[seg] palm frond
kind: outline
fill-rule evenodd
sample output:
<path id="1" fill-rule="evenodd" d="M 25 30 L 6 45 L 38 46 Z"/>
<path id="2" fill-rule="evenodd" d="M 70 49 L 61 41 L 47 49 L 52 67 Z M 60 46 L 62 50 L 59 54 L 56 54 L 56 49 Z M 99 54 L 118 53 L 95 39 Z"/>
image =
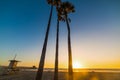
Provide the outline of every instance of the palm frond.
<path id="1" fill-rule="evenodd" d="M 54 0 L 53 3 L 55 6 L 59 6 L 61 4 L 61 0 Z"/>
<path id="2" fill-rule="evenodd" d="M 48 4 L 53 4 L 53 0 L 47 0 Z"/>
<path id="3" fill-rule="evenodd" d="M 62 12 L 63 11 L 67 13 L 75 12 L 75 9 L 73 4 L 67 1 L 65 3 L 64 1 L 61 5 L 62 10 L 63 8 Z"/>

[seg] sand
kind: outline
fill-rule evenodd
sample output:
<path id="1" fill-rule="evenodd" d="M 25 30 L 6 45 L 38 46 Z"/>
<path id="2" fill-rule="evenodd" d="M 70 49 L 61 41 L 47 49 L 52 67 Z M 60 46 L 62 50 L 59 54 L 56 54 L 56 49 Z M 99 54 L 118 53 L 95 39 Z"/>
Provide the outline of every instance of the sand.
<path id="1" fill-rule="evenodd" d="M 74 72 L 74 80 L 120 80 L 120 72 Z M 4 75 L 0 76 L 0 80 L 35 80 L 36 72 L 37 71 L 20 71 L 12 74 L 6 75 Z M 53 80 L 53 74 L 55 73 L 48 71 L 46 72 L 44 72 L 43 77 L 43 79 L 41 80 Z M 67 76 L 68 78 L 67 73 L 67 72 L 59 72 L 59 80 L 67 80 Z"/>

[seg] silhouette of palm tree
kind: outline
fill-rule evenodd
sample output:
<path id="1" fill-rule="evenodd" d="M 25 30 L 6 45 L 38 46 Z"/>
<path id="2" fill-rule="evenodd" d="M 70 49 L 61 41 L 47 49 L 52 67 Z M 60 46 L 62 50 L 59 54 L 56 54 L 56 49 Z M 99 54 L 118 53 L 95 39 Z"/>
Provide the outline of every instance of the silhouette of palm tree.
<path id="1" fill-rule="evenodd" d="M 55 70 L 54 75 L 54 80 L 58 80 L 58 57 L 59 49 L 58 51 L 59 47 L 59 42 L 58 44 L 59 40 L 59 20 L 57 20 L 57 27 L 56 40 L 56 48 L 55 61 L 55 65 L 54 72 Z"/>
<path id="2" fill-rule="evenodd" d="M 59 40 L 59 21 L 62 21 L 63 19 L 61 16 L 61 11 L 59 9 L 61 2 L 61 0 L 56 0 L 54 1 L 55 3 L 57 14 L 57 27 L 56 40 L 56 48 L 55 61 L 55 69 L 54 76 L 54 80 L 58 80 L 58 55 L 59 49 L 58 51 L 59 47 L 59 42 L 58 44 Z"/>
<path id="3" fill-rule="evenodd" d="M 42 80 L 42 77 L 44 65 L 45 58 L 47 45 L 49 32 L 50 28 L 51 21 L 53 9 L 53 4 L 52 4 L 53 0 L 47 0 L 48 4 L 50 4 L 51 6 L 50 14 L 47 27 L 45 38 L 43 46 L 40 60 L 39 65 L 38 72 L 37 70 L 36 80 Z"/>
<path id="4" fill-rule="evenodd" d="M 70 31 L 70 27 L 69 22 L 71 21 L 69 17 L 68 19 L 68 14 L 72 12 L 75 12 L 74 7 L 71 3 L 67 1 L 68 2 L 65 2 L 61 3 L 61 5 L 59 9 L 63 18 L 64 18 L 63 21 L 66 21 L 68 33 L 68 62 L 69 60 L 68 64 L 69 78 L 69 80 L 73 80 L 73 74 L 72 61 L 72 56 L 71 43 L 71 39 L 70 35 L 71 35 Z"/>

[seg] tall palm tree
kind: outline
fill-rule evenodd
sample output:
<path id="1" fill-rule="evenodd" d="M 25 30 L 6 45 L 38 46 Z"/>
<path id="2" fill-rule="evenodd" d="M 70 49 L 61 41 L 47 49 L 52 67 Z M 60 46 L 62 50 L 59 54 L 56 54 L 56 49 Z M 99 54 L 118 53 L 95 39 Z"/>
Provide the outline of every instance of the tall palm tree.
<path id="1" fill-rule="evenodd" d="M 69 76 L 69 80 L 73 80 L 73 73 L 72 60 L 72 56 L 71 43 L 71 35 L 70 28 L 69 21 L 72 21 L 68 18 L 68 14 L 72 12 L 75 12 L 74 7 L 72 4 L 67 1 L 68 2 L 63 2 L 61 5 L 60 11 L 61 9 L 61 14 L 62 14 L 65 20 L 67 25 L 68 35 L 68 68 Z"/>
<path id="2" fill-rule="evenodd" d="M 39 65 L 38 72 L 37 70 L 36 80 L 42 80 L 42 77 L 44 65 L 45 58 L 47 45 L 49 32 L 50 28 L 51 21 L 53 9 L 53 5 L 52 4 L 53 0 L 47 0 L 48 4 L 51 4 L 50 16 L 49 17 L 47 28 L 44 42 L 43 46 L 40 60 Z"/>
<path id="3" fill-rule="evenodd" d="M 56 40 L 56 51 L 55 58 L 55 62 L 54 75 L 54 80 L 58 80 L 58 55 L 59 49 L 58 51 L 59 47 L 59 42 L 58 44 L 59 40 L 59 20 L 57 20 L 57 27 Z"/>
<path id="4" fill-rule="evenodd" d="M 56 51 L 55 58 L 55 62 L 54 75 L 54 80 L 58 80 L 58 60 L 59 46 L 59 22 L 61 18 L 60 17 L 60 12 L 59 14 L 58 9 L 61 3 L 61 0 L 54 0 L 54 5 L 56 6 L 56 10 L 58 15 L 56 16 L 58 17 L 57 20 L 57 25 L 56 32 L 57 30 L 56 37 Z"/>

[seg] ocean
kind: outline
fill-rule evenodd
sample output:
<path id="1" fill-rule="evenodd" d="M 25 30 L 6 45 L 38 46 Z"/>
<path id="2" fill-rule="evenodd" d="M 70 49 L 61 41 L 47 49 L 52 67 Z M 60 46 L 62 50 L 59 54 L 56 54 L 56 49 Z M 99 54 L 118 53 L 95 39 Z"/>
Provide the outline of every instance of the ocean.
<path id="1" fill-rule="evenodd" d="M 120 72 L 120 69 L 74 69 L 73 72 Z M 54 68 L 45 68 L 44 71 L 47 72 L 53 72 L 54 70 Z M 59 72 L 68 72 L 68 69 L 61 68 L 60 70 L 59 68 Z M 27 71 L 37 71 L 37 69 L 22 69 L 20 70 Z"/>

